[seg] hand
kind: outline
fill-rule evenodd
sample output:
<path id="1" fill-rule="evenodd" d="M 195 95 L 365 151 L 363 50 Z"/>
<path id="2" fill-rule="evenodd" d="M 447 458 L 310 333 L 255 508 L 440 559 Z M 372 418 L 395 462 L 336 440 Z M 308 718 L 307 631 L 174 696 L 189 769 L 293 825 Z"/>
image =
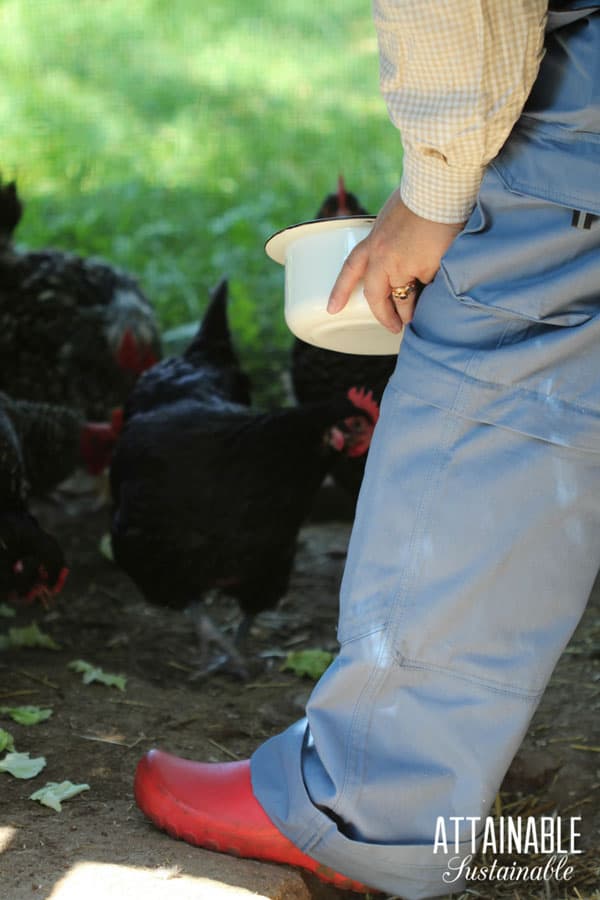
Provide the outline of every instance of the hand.
<path id="1" fill-rule="evenodd" d="M 444 224 L 425 219 L 412 212 L 402 201 L 398 189 L 390 197 L 380 212 L 369 235 L 354 248 L 347 258 L 331 292 L 327 309 L 332 315 L 343 309 L 359 281 L 364 278 L 364 294 L 375 317 L 390 331 L 397 333 L 412 319 L 418 292 L 412 292 L 406 300 L 391 300 L 391 289 L 415 281 L 426 284 L 432 281 L 439 268 L 441 259 L 458 233 L 463 229 L 464 223 Z"/>

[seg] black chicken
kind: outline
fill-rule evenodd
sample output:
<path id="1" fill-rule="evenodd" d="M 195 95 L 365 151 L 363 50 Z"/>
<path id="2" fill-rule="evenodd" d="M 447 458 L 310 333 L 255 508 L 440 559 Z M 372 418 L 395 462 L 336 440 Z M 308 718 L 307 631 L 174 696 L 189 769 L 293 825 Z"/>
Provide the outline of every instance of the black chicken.
<path id="1" fill-rule="evenodd" d="M 288 588 L 298 531 L 310 508 L 312 498 L 336 454 L 358 455 L 366 452 L 378 410 L 371 397 L 357 390 L 320 404 L 262 412 L 247 406 L 247 386 L 230 340 L 225 309 L 226 293 L 222 285 L 214 296 L 197 335 L 182 362 L 164 361 L 141 378 L 127 403 L 127 419 L 110 468 L 113 497 L 112 541 L 115 560 L 132 578 L 151 603 L 182 608 L 195 603 L 197 624 L 205 652 L 208 639 L 219 643 L 239 673 L 244 671 L 244 661 L 234 646 L 215 627 L 197 604 L 206 592 L 216 587 L 237 598 L 245 617 L 238 631 L 238 642 L 256 613 L 275 605 Z M 192 365 L 188 380 L 181 376 Z M 205 667 L 204 672 L 212 671 L 218 663 Z"/>
<path id="2" fill-rule="evenodd" d="M 300 404 L 318 403 L 344 393 L 353 385 L 361 384 L 371 391 L 374 399 L 379 403 L 386 385 L 394 369 L 397 357 L 393 355 L 371 356 L 342 353 L 313 346 L 299 339 L 295 339 L 292 347 L 291 370 L 294 395 Z M 317 219 L 356 215 L 369 215 L 354 194 L 346 191 L 343 179 L 340 175 L 337 193 L 328 194 L 316 214 Z M 331 471 L 337 483 L 346 489 L 356 501 L 364 472 L 366 455 L 356 458 L 340 457 L 334 461 Z"/>
<path id="3" fill-rule="evenodd" d="M 17 251 L 12 242 L 13 233 L 21 218 L 22 206 L 14 183 L 0 184 L 0 388 L 16 397 L 62 405 L 82 410 L 91 419 L 104 419 L 114 407 L 121 405 L 140 373 L 160 358 L 160 337 L 153 309 L 132 277 L 104 262 L 50 249 L 27 252 Z"/>
<path id="4" fill-rule="evenodd" d="M 341 174 L 338 179 L 338 188 L 337 192 L 328 194 L 317 211 L 315 219 L 337 218 L 347 216 L 365 216 L 369 215 L 354 193 L 346 191 L 344 179 Z"/>
<path id="5" fill-rule="evenodd" d="M 85 466 L 90 474 L 96 475 L 107 469 L 121 426 L 122 412 L 116 409 L 110 422 L 87 422 L 82 415 L 73 410 L 48 404 L 14 399 L 0 391 L 0 409 L 11 424 L 16 437 L 30 494 L 36 496 L 45 494 L 73 473 L 78 466 Z"/>
<path id="6" fill-rule="evenodd" d="M 124 418 L 156 408 L 157 403 L 163 406 L 187 398 L 209 403 L 216 399 L 226 400 L 243 405 L 250 405 L 250 382 L 248 376 L 242 371 L 231 341 L 227 317 L 228 283 L 224 278 L 213 291 L 198 334 L 182 356 L 166 358 L 143 374 L 137 383 L 134 391 L 125 405 Z"/>
<path id="7" fill-rule="evenodd" d="M 45 604 L 51 597 L 62 589 L 68 572 L 63 553 L 57 541 L 40 527 L 27 508 L 28 490 L 22 453 L 18 436 L 9 417 L 0 406 L 0 601 L 32 603 L 37 597 Z"/>
<path id="8" fill-rule="evenodd" d="M 91 474 L 97 474 L 107 467 L 121 426 L 122 412 L 116 410 L 110 423 L 86 422 L 80 414 L 68 409 L 47 404 L 15 400 L 0 391 L 0 600 L 32 602 L 38 596 L 45 602 L 62 589 L 67 573 L 63 553 L 56 540 L 42 529 L 27 509 L 28 496 L 46 493 L 71 474 L 80 465 L 85 465 Z"/>

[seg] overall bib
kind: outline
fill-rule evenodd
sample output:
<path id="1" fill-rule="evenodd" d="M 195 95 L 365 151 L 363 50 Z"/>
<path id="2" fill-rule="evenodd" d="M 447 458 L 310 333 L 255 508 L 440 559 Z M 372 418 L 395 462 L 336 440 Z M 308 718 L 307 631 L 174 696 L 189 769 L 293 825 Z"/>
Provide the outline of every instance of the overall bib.
<path id="1" fill-rule="evenodd" d="M 422 293 L 383 401 L 358 505 L 340 597 L 339 656 L 313 690 L 305 718 L 260 747 L 252 758 L 253 790 L 269 817 L 300 849 L 345 875 L 411 900 L 447 894 L 465 883 L 443 881 L 449 858 L 432 848 L 437 817 L 486 816 L 556 663 L 583 612 L 600 563 L 600 9 L 600 0 L 550 6 L 545 57 L 525 110 L 500 154 L 487 169 L 474 212 L 443 260 L 437 278 Z M 472 852 L 467 828 L 454 858 Z"/>

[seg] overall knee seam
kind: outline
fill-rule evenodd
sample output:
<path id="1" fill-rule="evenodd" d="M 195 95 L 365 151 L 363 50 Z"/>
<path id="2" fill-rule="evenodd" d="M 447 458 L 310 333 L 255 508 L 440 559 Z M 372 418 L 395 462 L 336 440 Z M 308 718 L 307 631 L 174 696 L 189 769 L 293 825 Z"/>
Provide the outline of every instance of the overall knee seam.
<path id="1" fill-rule="evenodd" d="M 393 659 L 398 668 L 414 670 L 429 671 L 436 674 L 444 675 L 450 678 L 473 684 L 493 693 L 515 697 L 529 703 L 538 701 L 546 688 L 529 690 L 510 683 L 500 682 L 495 680 L 458 671 L 448 667 L 436 665 L 429 662 L 404 656 L 399 651 Z"/>
<path id="2" fill-rule="evenodd" d="M 347 800 L 347 795 L 353 787 L 360 786 L 363 780 L 366 757 L 365 746 L 368 740 L 376 698 L 389 673 L 389 663 L 393 660 L 397 634 L 403 620 L 411 585 L 418 576 L 422 563 L 417 551 L 423 544 L 422 537 L 428 525 L 432 511 L 432 499 L 435 495 L 438 483 L 448 464 L 448 450 L 460 419 L 449 409 L 446 413 L 446 420 L 435 456 L 431 463 L 428 476 L 424 481 L 426 486 L 421 496 L 413 530 L 409 540 L 409 547 L 415 550 L 408 555 L 414 563 L 402 573 L 402 580 L 397 590 L 395 604 L 382 631 L 385 635 L 367 678 L 353 709 L 346 750 L 343 780 L 336 799 L 330 809 L 334 815 Z M 459 405 L 461 391 L 459 387 L 455 402 Z"/>

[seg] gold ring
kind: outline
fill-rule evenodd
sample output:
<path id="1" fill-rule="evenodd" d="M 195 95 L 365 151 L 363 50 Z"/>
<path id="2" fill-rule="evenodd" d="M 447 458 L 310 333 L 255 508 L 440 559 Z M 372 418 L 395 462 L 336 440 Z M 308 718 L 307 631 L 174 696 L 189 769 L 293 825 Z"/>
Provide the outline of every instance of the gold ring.
<path id="1" fill-rule="evenodd" d="M 401 301 L 406 301 L 409 297 L 409 295 L 416 292 L 417 288 L 416 281 L 413 280 L 404 285 L 391 288 L 391 296 L 394 302 Z"/>

